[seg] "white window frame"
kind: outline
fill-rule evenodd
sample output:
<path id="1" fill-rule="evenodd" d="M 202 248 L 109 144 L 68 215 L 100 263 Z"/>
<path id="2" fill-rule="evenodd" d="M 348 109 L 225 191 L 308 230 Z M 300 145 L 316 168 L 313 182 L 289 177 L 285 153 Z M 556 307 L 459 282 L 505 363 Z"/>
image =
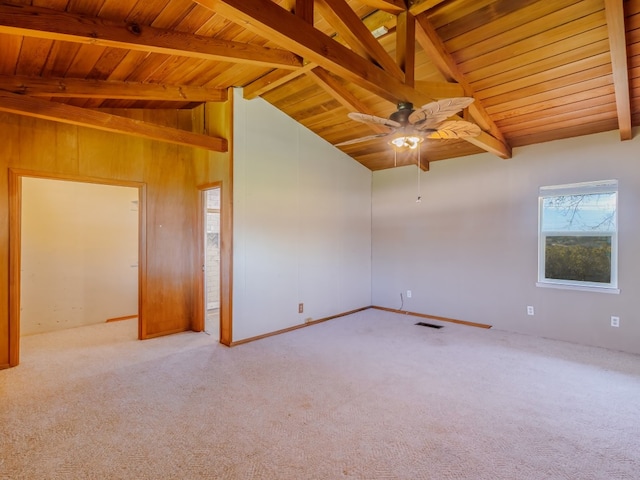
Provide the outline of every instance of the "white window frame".
<path id="1" fill-rule="evenodd" d="M 618 294 L 620 291 L 618 287 L 618 224 L 617 218 L 619 202 L 618 197 L 618 180 L 606 180 L 562 185 L 540 187 L 539 194 L 538 235 L 538 281 L 536 285 L 540 287 L 556 288 Z M 607 284 L 596 282 L 545 278 L 545 249 L 547 236 L 594 236 L 611 236 L 611 281 Z M 546 197 L 591 194 L 598 193 L 616 193 L 615 230 L 611 232 L 565 231 L 557 232 L 551 231 L 543 233 L 543 202 Z"/>

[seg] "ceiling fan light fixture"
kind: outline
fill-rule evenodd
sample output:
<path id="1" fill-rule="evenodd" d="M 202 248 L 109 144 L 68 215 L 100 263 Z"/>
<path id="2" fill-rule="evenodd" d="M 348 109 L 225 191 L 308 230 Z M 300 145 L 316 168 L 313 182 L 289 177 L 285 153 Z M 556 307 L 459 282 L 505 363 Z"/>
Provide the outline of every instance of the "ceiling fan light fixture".
<path id="1" fill-rule="evenodd" d="M 398 102 L 396 111 L 387 118 L 379 117 L 370 113 L 348 112 L 348 118 L 355 121 L 371 125 L 388 127 L 388 133 L 379 133 L 341 142 L 334 145 L 339 147 L 386 137 L 396 153 L 400 150 L 419 150 L 420 143 L 426 138 L 443 140 L 468 138 L 480 135 L 482 131 L 479 126 L 464 120 L 448 120 L 472 103 L 474 99 L 470 97 L 456 97 L 442 99 L 429 103 L 415 110 L 411 102 L 404 100 Z"/>
<path id="2" fill-rule="evenodd" d="M 404 136 L 404 135 L 395 138 L 389 142 L 397 148 L 403 148 L 416 149 L 423 139 L 420 137 L 412 135 Z"/>

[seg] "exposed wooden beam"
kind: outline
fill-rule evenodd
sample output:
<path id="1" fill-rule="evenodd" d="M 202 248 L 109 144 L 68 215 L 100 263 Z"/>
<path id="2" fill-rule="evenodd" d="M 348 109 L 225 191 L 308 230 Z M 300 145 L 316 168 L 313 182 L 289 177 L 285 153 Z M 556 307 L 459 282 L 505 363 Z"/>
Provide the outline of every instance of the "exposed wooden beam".
<path id="1" fill-rule="evenodd" d="M 409 11 L 415 16 L 416 16 L 438 5 L 445 0 L 409 0 L 409 6 L 410 4 Z"/>
<path id="2" fill-rule="evenodd" d="M 367 106 L 348 90 L 345 87 L 338 79 L 321 67 L 317 67 L 309 72 L 309 76 L 322 88 L 350 112 L 358 112 L 375 115 L 375 113 L 369 110 Z M 381 125 L 367 124 L 375 133 L 388 133 L 389 129 Z"/>
<path id="3" fill-rule="evenodd" d="M 511 147 L 506 144 L 506 143 L 483 131 L 479 136 L 465 138 L 466 141 L 490 153 L 492 153 L 501 158 L 508 159 L 512 157 Z"/>
<path id="4" fill-rule="evenodd" d="M 301 18 L 311 25 L 315 24 L 314 23 L 314 0 L 295 0 L 295 8 L 294 12 L 297 16 Z"/>
<path id="5" fill-rule="evenodd" d="M 406 10 L 406 6 L 404 0 L 359 0 L 361 3 L 372 7 L 389 13 L 396 14 Z"/>
<path id="6" fill-rule="evenodd" d="M 202 135 L 187 131 L 163 126 L 93 110 L 58 103 L 7 92 L 0 92 L 0 111 L 58 122 L 140 137 L 164 142 L 205 149 L 225 153 L 228 149 L 228 143 L 226 139 Z"/>
<path id="7" fill-rule="evenodd" d="M 314 64 L 310 63 L 295 71 L 281 70 L 274 70 L 245 86 L 243 90 L 243 95 L 245 99 L 252 99 L 262 95 L 308 72 L 317 66 Z"/>
<path id="8" fill-rule="evenodd" d="M 257 46 L 243 43 L 220 40 L 209 37 L 189 34 L 131 23 L 112 22 L 102 19 L 35 7 L 1 4 L 0 9 L 0 33 L 96 45 L 210 60 L 294 69 L 302 65 L 301 59 L 288 51 Z"/>
<path id="9" fill-rule="evenodd" d="M 409 12 L 404 11 L 397 16 L 396 39 L 396 60 L 398 65 L 404 73 L 404 81 L 407 85 L 414 86 L 415 82 L 415 17 Z"/>
<path id="10" fill-rule="evenodd" d="M 50 78 L 19 76 L 0 75 L 0 90 L 37 97 L 88 98 L 173 101 L 188 102 L 218 102 L 227 100 L 227 90 L 201 87 L 130 82 L 106 81 L 64 78 Z"/>
<path id="11" fill-rule="evenodd" d="M 416 16 L 416 40 L 427 54 L 436 67 L 444 76 L 449 81 L 454 81 L 460 83 L 465 80 L 456 63 L 447 50 L 445 45 L 438 35 L 435 29 L 424 15 Z"/>
<path id="12" fill-rule="evenodd" d="M 283 8 L 292 13 L 295 13 L 296 7 L 296 2 L 299 0 L 282 0 L 280 4 L 282 8 Z M 307 0 L 302 0 L 305 1 Z"/>
<path id="13" fill-rule="evenodd" d="M 376 30 L 381 27 L 385 27 L 389 31 L 396 26 L 397 20 L 397 16 L 379 10 L 374 12 L 367 16 L 362 20 L 366 27 L 372 32 Z"/>
<path id="14" fill-rule="evenodd" d="M 627 58 L 627 49 L 625 31 L 625 21 L 623 0 L 605 0 L 605 9 L 607 24 L 614 84 L 618 121 L 621 140 L 627 140 L 632 138 L 632 128 L 628 65 Z"/>
<path id="15" fill-rule="evenodd" d="M 362 19 L 362 23 L 367 27 L 370 32 L 373 32 L 383 27 L 389 32 L 396 27 L 397 20 L 397 16 L 380 10 L 376 10 Z M 337 33 L 331 37 L 342 44 L 347 45 L 344 39 Z M 385 34 L 375 37 L 378 39 L 387 34 Z"/>
<path id="16" fill-rule="evenodd" d="M 427 54 L 441 73 L 443 74 L 448 81 L 454 81 L 460 84 L 463 88 L 466 95 L 476 98 L 476 99 L 469 109 L 474 120 L 480 125 L 483 130 L 487 130 L 501 143 L 506 147 L 503 153 L 499 155 L 503 158 L 511 158 L 511 149 L 497 126 L 486 111 L 480 100 L 477 99 L 473 88 L 459 68 L 452 56 L 448 52 L 444 43 L 437 33 L 435 29 L 427 19 L 426 15 L 422 14 L 416 18 L 416 40 Z M 471 139 L 467 141 L 474 143 Z"/>
<path id="17" fill-rule="evenodd" d="M 196 0 L 196 2 L 237 23 L 256 34 L 269 38 L 311 62 L 376 94 L 395 104 L 399 101 L 411 101 L 416 105 L 433 100 L 416 91 L 380 68 L 306 23 L 269 0 L 256 0 L 249 2 L 238 0 Z"/>
<path id="18" fill-rule="evenodd" d="M 454 82 L 449 83 L 445 82 L 419 81 L 415 81 L 415 88 L 419 91 L 436 99 L 441 99 L 443 98 L 464 96 L 466 94 L 462 86 Z"/>
<path id="19" fill-rule="evenodd" d="M 311 26 L 294 15 L 269 0 L 256 0 L 249 2 L 241 0 L 196 0 L 196 2 L 237 23 L 249 30 L 273 41 L 333 73 L 395 104 L 399 101 L 409 101 L 415 105 L 424 105 L 434 99 L 407 85 Z M 480 135 L 468 141 L 504 158 L 511 157 L 511 149 L 503 142 L 484 132 Z"/>
<path id="20" fill-rule="evenodd" d="M 350 46 L 353 51 L 366 58 L 375 62 L 391 75 L 401 80 L 404 76 L 403 71 L 377 40 L 367 27 L 351 8 L 345 0 L 316 0 L 316 6 L 321 14 L 333 27 L 346 43 Z"/>

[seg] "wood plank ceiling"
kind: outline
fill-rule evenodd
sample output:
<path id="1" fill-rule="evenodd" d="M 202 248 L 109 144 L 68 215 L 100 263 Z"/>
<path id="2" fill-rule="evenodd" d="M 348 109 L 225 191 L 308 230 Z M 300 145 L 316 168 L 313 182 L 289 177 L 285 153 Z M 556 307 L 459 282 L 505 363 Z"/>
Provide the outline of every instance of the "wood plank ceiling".
<path id="1" fill-rule="evenodd" d="M 340 0 L 15 0 L 0 2 L 0 110 L 99 128 L 110 125 L 110 129 L 224 152 L 227 141 L 135 121 L 121 121 L 113 109 L 190 109 L 204 102 L 225 101 L 228 87 L 243 87 L 246 99 L 261 97 L 333 144 L 389 131 L 382 125 L 371 126 L 350 120 L 346 114 L 357 111 L 387 118 L 400 102 L 412 102 L 416 107 L 437 99 L 463 95 L 474 97 L 476 101 L 458 117 L 479 124 L 483 134 L 466 140 L 424 140 L 420 150 L 426 168 L 429 162 L 487 151 L 502 158 L 511 158 L 513 147 L 618 129 L 622 141 L 631 138 L 640 121 L 640 0 L 408 0 Z M 372 171 L 417 162 L 415 151 L 395 155 L 387 136 L 339 147 Z"/>

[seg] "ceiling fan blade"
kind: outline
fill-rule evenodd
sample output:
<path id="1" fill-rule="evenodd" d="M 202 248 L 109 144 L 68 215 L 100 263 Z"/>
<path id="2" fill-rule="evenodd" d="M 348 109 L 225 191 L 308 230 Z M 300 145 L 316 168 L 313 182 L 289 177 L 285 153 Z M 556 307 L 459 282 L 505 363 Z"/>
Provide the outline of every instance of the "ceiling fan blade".
<path id="1" fill-rule="evenodd" d="M 357 112 L 350 112 L 348 115 L 349 118 L 356 121 L 364 123 L 384 125 L 391 128 L 397 128 L 401 127 L 401 124 L 393 120 L 388 119 L 368 114 L 365 114 Z"/>
<path id="2" fill-rule="evenodd" d="M 446 121 L 441 124 L 437 130 L 427 135 L 427 138 L 432 139 L 456 139 L 480 136 L 481 130 L 479 126 L 470 122 L 464 121 Z"/>
<path id="3" fill-rule="evenodd" d="M 413 124 L 420 129 L 427 129 L 436 128 L 441 122 L 458 113 L 475 101 L 473 97 L 456 97 L 452 98 L 444 99 L 429 103 L 423 106 L 419 109 L 413 112 L 409 117 L 409 122 Z"/>
<path id="4" fill-rule="evenodd" d="M 390 135 L 386 133 L 381 133 L 383 134 L 376 134 L 349 140 L 335 144 L 336 147 L 349 145 L 375 139 L 384 137 Z"/>

